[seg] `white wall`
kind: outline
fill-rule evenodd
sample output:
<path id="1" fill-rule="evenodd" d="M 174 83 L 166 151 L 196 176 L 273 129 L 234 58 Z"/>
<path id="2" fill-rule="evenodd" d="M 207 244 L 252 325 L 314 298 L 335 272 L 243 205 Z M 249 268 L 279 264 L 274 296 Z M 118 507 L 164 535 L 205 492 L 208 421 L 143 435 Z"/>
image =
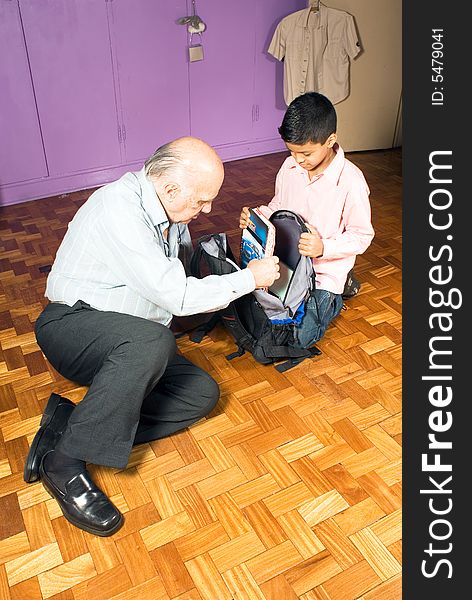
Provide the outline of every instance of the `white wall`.
<path id="1" fill-rule="evenodd" d="M 338 116 L 338 137 L 341 145 L 345 151 L 355 151 L 388 148 L 401 145 L 401 114 L 399 110 L 401 103 L 402 79 L 402 0 L 322 0 L 325 6 L 347 11 L 354 17 L 363 51 L 351 62 L 350 73 L 351 92 L 347 99 L 335 105 Z"/>

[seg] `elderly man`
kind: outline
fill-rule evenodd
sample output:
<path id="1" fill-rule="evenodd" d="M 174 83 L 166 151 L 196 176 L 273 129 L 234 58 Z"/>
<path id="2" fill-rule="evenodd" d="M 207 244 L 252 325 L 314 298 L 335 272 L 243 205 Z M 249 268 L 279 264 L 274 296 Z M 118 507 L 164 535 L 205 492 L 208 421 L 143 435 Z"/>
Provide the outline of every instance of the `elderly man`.
<path id="1" fill-rule="evenodd" d="M 107 536 L 117 531 L 123 523 L 123 515 L 95 484 L 86 469 L 86 462 L 118 468 L 126 468 L 132 446 L 167 436 L 196 422 L 212 410 L 219 397 L 218 385 L 208 374 L 178 353 L 174 337 L 169 328 L 173 315 L 182 316 L 215 310 L 227 306 L 231 301 L 260 287 L 270 286 L 279 275 L 277 257 L 250 262 L 246 269 L 227 275 L 206 277 L 200 280 L 187 276 L 181 257 L 192 248 L 187 224 L 201 213 L 209 213 L 222 184 L 224 173 L 222 162 L 214 150 L 199 138 L 184 137 L 160 147 L 146 162 L 142 171 L 127 173 L 118 180 L 95 191 L 75 215 L 59 248 L 47 282 L 45 295 L 50 301 L 37 320 L 35 330 L 37 341 L 49 361 L 62 376 L 89 388 L 78 406 L 54 393 L 47 404 L 39 430 L 34 438 L 25 464 L 24 479 L 29 482 L 41 478 L 43 485 L 58 502 L 65 517 L 74 525 L 96 535 Z"/>

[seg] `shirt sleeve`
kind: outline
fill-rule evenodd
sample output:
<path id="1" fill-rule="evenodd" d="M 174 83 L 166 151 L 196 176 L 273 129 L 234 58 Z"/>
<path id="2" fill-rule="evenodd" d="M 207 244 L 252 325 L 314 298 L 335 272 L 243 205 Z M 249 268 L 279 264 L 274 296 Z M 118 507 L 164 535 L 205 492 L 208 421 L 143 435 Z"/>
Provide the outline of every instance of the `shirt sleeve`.
<path id="1" fill-rule="evenodd" d="M 176 316 L 183 316 L 211 311 L 226 307 L 232 300 L 255 290 L 255 279 L 248 268 L 226 275 L 211 275 L 201 279 L 187 277 L 184 266 L 178 258 L 167 257 L 163 248 L 159 245 L 156 234 L 142 216 L 138 209 L 131 209 L 117 198 L 112 210 L 105 210 L 105 214 L 98 218 L 96 223 L 97 245 L 100 249 L 102 261 L 111 268 L 117 280 L 150 302 L 166 310 Z"/>
<path id="2" fill-rule="evenodd" d="M 360 42 L 357 33 L 355 24 L 354 19 L 352 15 L 347 15 L 345 27 L 345 48 L 347 53 L 351 59 L 355 58 L 361 50 Z"/>
<path id="3" fill-rule="evenodd" d="M 369 189 L 365 182 L 360 181 L 348 191 L 342 218 L 344 227 L 342 233 L 333 238 L 322 239 L 324 250 L 321 259 L 335 259 L 362 254 L 369 246 L 374 236 L 374 230 L 371 223 L 371 210 L 369 200 Z"/>
<path id="4" fill-rule="evenodd" d="M 275 31 L 271 41 L 268 49 L 268 53 L 275 57 L 276 59 L 280 61 L 284 58 L 285 54 L 285 37 L 283 31 L 283 22 L 280 22 L 277 27 Z"/>

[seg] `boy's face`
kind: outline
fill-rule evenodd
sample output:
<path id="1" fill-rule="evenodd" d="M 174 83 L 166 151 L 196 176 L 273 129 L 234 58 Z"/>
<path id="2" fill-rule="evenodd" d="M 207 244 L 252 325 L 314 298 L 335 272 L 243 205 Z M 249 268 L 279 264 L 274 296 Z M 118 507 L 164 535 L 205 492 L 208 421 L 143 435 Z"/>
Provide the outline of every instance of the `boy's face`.
<path id="1" fill-rule="evenodd" d="M 321 173 L 330 163 L 334 157 L 333 147 L 336 142 L 336 134 L 332 133 L 328 138 L 324 144 L 310 142 L 300 145 L 289 143 L 285 143 L 292 156 L 296 160 L 298 164 L 310 173 Z"/>

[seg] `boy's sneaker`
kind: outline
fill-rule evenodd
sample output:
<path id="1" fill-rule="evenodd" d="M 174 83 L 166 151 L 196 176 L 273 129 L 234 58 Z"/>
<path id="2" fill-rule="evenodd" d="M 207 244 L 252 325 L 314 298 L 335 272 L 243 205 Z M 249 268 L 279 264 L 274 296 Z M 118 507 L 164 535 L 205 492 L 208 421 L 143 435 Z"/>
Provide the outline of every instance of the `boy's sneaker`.
<path id="1" fill-rule="evenodd" d="M 356 295 L 360 291 L 361 285 L 359 281 L 354 274 L 353 269 L 351 269 L 348 274 L 342 295 L 343 300 L 349 299 Z"/>

